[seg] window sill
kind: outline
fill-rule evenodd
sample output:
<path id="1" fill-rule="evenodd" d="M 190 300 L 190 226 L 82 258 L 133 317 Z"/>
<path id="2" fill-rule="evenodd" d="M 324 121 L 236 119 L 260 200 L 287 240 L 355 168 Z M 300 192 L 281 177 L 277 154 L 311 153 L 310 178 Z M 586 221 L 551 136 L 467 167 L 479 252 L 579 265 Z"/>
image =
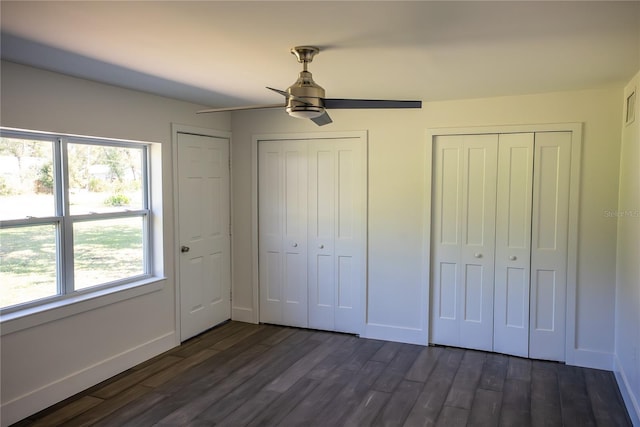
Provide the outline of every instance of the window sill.
<path id="1" fill-rule="evenodd" d="M 41 325 L 119 302 L 154 292 L 163 289 L 166 281 L 165 277 L 151 277 L 143 280 L 79 295 L 13 312 L 0 315 L 0 336 L 6 335 Z"/>

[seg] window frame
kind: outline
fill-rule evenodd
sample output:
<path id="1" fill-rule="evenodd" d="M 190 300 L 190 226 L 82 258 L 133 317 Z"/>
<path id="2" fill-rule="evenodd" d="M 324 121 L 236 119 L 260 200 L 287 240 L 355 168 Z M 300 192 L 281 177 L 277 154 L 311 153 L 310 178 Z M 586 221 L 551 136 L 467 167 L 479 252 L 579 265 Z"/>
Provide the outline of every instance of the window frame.
<path id="1" fill-rule="evenodd" d="M 153 179 L 151 151 L 154 143 L 139 141 L 60 134 L 0 127 L 0 136 L 11 138 L 51 142 L 54 183 L 53 193 L 54 201 L 54 215 L 43 217 L 32 217 L 4 220 L 0 221 L 0 229 L 10 229 L 22 227 L 54 224 L 56 236 L 56 295 L 36 299 L 0 308 L 0 321 L 4 326 L 4 321 L 58 307 L 70 303 L 74 304 L 97 297 L 153 283 L 163 279 L 154 275 L 154 234 L 162 231 L 153 229 L 154 215 L 152 205 Z M 68 144 L 76 144 L 141 149 L 142 208 L 111 212 L 71 214 L 69 200 L 69 177 Z M 74 276 L 74 224 L 78 223 L 114 219 L 120 218 L 142 218 L 142 245 L 143 273 L 78 289 L 75 289 Z M 149 291 L 156 290 L 159 286 L 152 286 Z"/>

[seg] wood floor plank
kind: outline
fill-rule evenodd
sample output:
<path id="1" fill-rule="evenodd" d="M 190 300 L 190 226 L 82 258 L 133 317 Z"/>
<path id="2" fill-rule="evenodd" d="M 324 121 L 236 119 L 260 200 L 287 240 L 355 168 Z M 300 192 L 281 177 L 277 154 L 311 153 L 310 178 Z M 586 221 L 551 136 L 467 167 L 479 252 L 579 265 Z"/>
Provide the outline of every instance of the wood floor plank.
<path id="1" fill-rule="evenodd" d="M 464 350 L 447 348 L 442 350 L 435 367 L 424 386 L 423 390 L 418 397 L 404 424 L 406 426 L 431 426 L 435 425 L 451 386 L 464 354 Z"/>
<path id="2" fill-rule="evenodd" d="M 475 394 L 476 389 L 479 381 L 486 356 L 486 353 L 472 350 L 466 350 L 457 371 L 446 399 L 443 405 L 470 410 Z"/>
<path id="3" fill-rule="evenodd" d="M 461 408 L 445 406 L 442 410 L 435 425 L 438 427 L 466 427 L 469 415 L 469 410 Z"/>
<path id="4" fill-rule="evenodd" d="M 162 391 L 169 396 L 155 407 L 139 414 L 132 421 L 132 425 L 153 425 L 196 399 L 209 390 L 215 390 L 216 384 L 228 377 L 243 366 L 262 354 L 270 347 L 259 344 L 250 345 L 245 343 L 233 347 L 210 358 L 205 365 L 201 364 L 187 371 L 182 375 L 169 381 L 162 386 Z"/>
<path id="5" fill-rule="evenodd" d="M 472 406 L 469 415 L 467 423 L 467 427 L 485 427 L 498 426 L 499 422 L 503 395 L 502 391 L 487 390 L 479 388 L 476 391 Z"/>
<path id="6" fill-rule="evenodd" d="M 283 351 L 284 349 L 277 348 L 270 352 L 267 357 L 261 359 L 262 364 L 257 370 L 253 369 L 249 371 L 249 376 L 246 380 L 212 404 L 204 411 L 198 415 L 197 419 L 202 421 L 211 425 L 221 422 L 224 418 L 247 400 L 247 396 L 251 396 L 262 390 L 270 391 L 267 386 L 273 379 L 282 376 L 290 366 L 305 358 L 313 350 L 317 348 L 316 342 L 312 340 L 308 340 L 305 344 L 295 349 Z M 240 369 L 239 374 L 244 373 Z M 220 386 L 225 386 L 225 384 L 220 384 Z"/>
<path id="7" fill-rule="evenodd" d="M 112 412 L 108 417 L 104 417 L 99 421 L 95 423 L 92 427 L 125 427 L 130 426 L 132 427 L 136 424 L 131 424 L 131 420 L 136 417 L 140 413 L 152 408 L 166 398 L 166 395 L 159 393 L 154 390 L 135 399 Z"/>
<path id="8" fill-rule="evenodd" d="M 421 350 L 419 346 L 407 344 L 403 344 L 398 349 L 393 359 L 388 364 L 373 386 L 375 390 L 391 393 L 395 390 L 396 386 L 403 380 L 409 370 L 415 362 Z M 372 360 L 381 360 L 374 357 Z"/>
<path id="9" fill-rule="evenodd" d="M 255 418 L 263 411 L 273 402 L 279 397 L 283 395 L 282 393 L 263 389 L 256 392 L 251 391 L 251 397 L 236 408 L 227 416 L 222 420 L 217 421 L 218 424 L 232 426 L 245 425 Z M 295 329 L 289 328 L 283 328 L 287 333 L 273 340 L 268 341 L 274 345 L 280 343 L 285 338 L 291 335 Z M 274 370 L 271 369 L 268 375 L 273 375 Z M 315 387 L 317 383 L 313 382 L 313 386 Z M 247 389 L 243 392 L 249 392 Z M 284 361 L 285 364 L 290 362 Z M 256 387 L 256 383 L 252 386 Z M 292 389 L 296 389 L 295 385 Z"/>
<path id="10" fill-rule="evenodd" d="M 187 357 L 191 354 L 198 352 L 213 345 L 217 342 L 243 329 L 250 327 L 248 324 L 240 322 L 227 322 L 206 332 L 188 340 L 180 346 L 170 351 L 169 353 L 179 357 Z"/>
<path id="11" fill-rule="evenodd" d="M 596 425 L 584 378 L 584 370 L 576 367 L 568 366 L 558 366 L 558 379 L 562 409 L 563 424 L 590 427 Z"/>
<path id="12" fill-rule="evenodd" d="M 530 381 L 526 381 L 521 379 L 517 379 L 507 378 L 504 384 L 503 397 L 500 416 L 500 426 L 513 426 L 526 427 L 531 425 L 530 389 L 531 385 Z"/>
<path id="13" fill-rule="evenodd" d="M 508 365 L 507 374 L 506 378 L 511 379 L 526 381 L 531 381 L 531 366 L 532 362 L 531 360 L 513 356 L 508 356 Z"/>
<path id="14" fill-rule="evenodd" d="M 584 372 L 585 383 L 596 423 L 600 426 L 626 426 L 631 422 L 622 403 L 620 393 L 612 373 L 607 371 L 592 369 L 585 369 Z"/>
<path id="15" fill-rule="evenodd" d="M 225 350 L 240 342 L 254 334 L 255 334 L 266 328 L 264 325 L 256 325 L 256 327 L 242 329 L 216 342 L 208 348 L 215 350 Z"/>
<path id="16" fill-rule="evenodd" d="M 344 427 L 357 427 L 373 425 L 373 422 L 392 394 L 375 390 L 370 390 L 365 396 L 349 417 L 344 422 Z"/>
<path id="17" fill-rule="evenodd" d="M 434 368 L 440 355 L 443 350 L 441 347 L 437 347 L 427 346 L 422 349 L 419 354 L 414 363 L 406 374 L 405 379 L 410 381 L 425 382 L 428 378 L 429 375 Z"/>
<path id="18" fill-rule="evenodd" d="M 282 394 L 274 391 L 260 390 L 249 398 L 242 404 L 236 408 L 227 416 L 216 425 L 232 427 L 248 425 L 252 420 L 268 409 L 270 405 L 274 403 Z"/>
<path id="19" fill-rule="evenodd" d="M 395 357 L 397 352 L 398 352 L 402 345 L 401 343 L 393 342 L 385 342 L 382 346 L 373 356 L 370 360 L 379 361 L 385 363 L 390 363 Z"/>
<path id="20" fill-rule="evenodd" d="M 93 426 L 103 419 L 134 400 L 154 390 L 151 388 L 140 385 L 136 385 L 125 390 L 121 393 L 109 399 L 102 402 L 95 406 L 90 410 L 83 413 L 63 423 L 66 427 L 87 426 Z"/>
<path id="21" fill-rule="evenodd" d="M 103 399 L 108 399 L 121 393 L 128 388 L 142 382 L 151 376 L 159 372 L 161 372 L 182 361 L 183 361 L 183 358 L 171 355 L 168 355 L 163 358 L 159 359 L 154 363 L 145 367 L 144 369 L 135 370 L 130 374 L 123 377 L 119 380 L 111 383 L 92 393 L 92 396 Z"/>
<path id="22" fill-rule="evenodd" d="M 261 343 L 266 345 L 273 346 L 277 345 L 285 339 L 296 332 L 298 329 L 287 327 L 280 327 L 272 326 L 277 330 L 271 337 L 264 339 Z"/>
<path id="23" fill-rule="evenodd" d="M 491 390 L 501 392 L 503 388 L 505 377 L 506 379 L 509 358 L 505 355 L 493 353 L 488 353 L 485 362 L 478 387 L 485 390 Z"/>
<path id="24" fill-rule="evenodd" d="M 197 418 L 211 406 L 229 394 L 236 388 L 253 376 L 257 374 L 260 370 L 271 362 L 286 355 L 291 353 L 288 348 L 283 347 L 278 348 L 269 348 L 272 350 L 264 352 L 262 357 L 254 359 L 224 378 L 218 380 L 215 387 L 209 387 L 205 388 L 204 392 L 190 400 L 190 401 L 159 421 L 159 425 L 184 425 L 192 420 Z M 317 347 L 321 344 L 307 339 L 298 350 L 305 356 L 310 353 L 312 349 Z M 292 358 L 298 360 L 298 355 L 294 354 Z"/>
<path id="25" fill-rule="evenodd" d="M 305 375 L 319 363 L 337 349 L 345 341 L 345 336 L 337 335 L 328 340 L 317 352 L 311 352 L 296 362 L 284 373 L 273 380 L 265 389 L 275 391 L 282 393 L 286 391 L 296 382 Z"/>
<path id="26" fill-rule="evenodd" d="M 333 371 L 343 366 L 346 360 L 350 358 L 359 346 L 361 340 L 353 336 L 346 336 L 344 342 L 332 353 L 327 356 L 308 372 L 307 376 L 316 379 L 321 380 L 325 378 Z"/>
<path id="27" fill-rule="evenodd" d="M 248 423 L 246 427 L 269 426 L 274 426 L 279 424 L 281 420 L 291 412 L 298 404 L 302 400 L 318 386 L 319 381 L 308 378 L 302 378 L 284 393 L 278 393 L 281 395 L 262 412 Z"/>
<path id="28" fill-rule="evenodd" d="M 534 361 L 532 364 L 531 379 L 531 422 L 533 427 L 554 426 L 562 425 L 562 412 L 557 374 L 557 364 L 553 363 Z"/>
<path id="29" fill-rule="evenodd" d="M 116 426 L 120 427 L 159 426 L 201 427 L 215 425 L 235 426 L 352 426 L 385 425 L 426 426 L 443 425 L 496 426 L 631 426 L 613 373 L 456 348 L 428 347 L 358 338 L 353 336 L 278 326 L 228 322 L 188 341 L 184 344 L 107 380 L 17 423 L 14 427 L 49 426 Z"/>
<path id="30" fill-rule="evenodd" d="M 358 405 L 369 391 L 386 366 L 384 363 L 376 361 L 370 360 L 362 367 L 342 390 L 335 395 L 333 399 L 322 412 L 318 415 L 318 419 L 323 420 L 327 425 L 336 426 L 342 425 L 343 421 Z M 343 369 L 348 372 L 350 369 Z"/>
<path id="31" fill-rule="evenodd" d="M 376 425 L 386 426 L 390 427 L 395 426 L 401 426 L 411 410 L 424 385 L 423 383 L 407 380 L 403 380 L 396 388 L 386 405 L 383 408 L 375 421 Z"/>
<path id="32" fill-rule="evenodd" d="M 43 427 L 59 425 L 89 410 L 105 400 L 90 396 L 84 396 L 81 398 L 76 400 L 54 412 L 35 421 L 30 425 L 36 427 Z"/>
<path id="33" fill-rule="evenodd" d="M 215 381 L 225 377 L 260 355 L 270 347 L 261 344 L 262 340 L 271 336 L 276 332 L 272 329 L 262 329 L 261 331 L 253 335 L 251 340 L 242 341 L 224 351 L 216 354 L 207 360 L 207 363 L 199 364 L 184 372 L 183 374 L 173 378 L 163 385 L 163 391 L 169 394 L 181 392 L 185 389 L 193 390 L 195 394 L 200 392 L 198 386 L 205 380 L 205 387 L 215 383 Z M 287 347 L 291 345 L 296 345 L 308 338 L 311 335 L 305 331 L 298 331 L 283 342 L 282 346 Z"/>
<path id="34" fill-rule="evenodd" d="M 350 371 L 334 370 L 325 379 L 320 382 L 316 388 L 312 391 L 293 409 L 280 421 L 279 425 L 284 427 L 293 426 L 301 426 L 320 425 L 326 421 L 318 416 L 329 404 L 334 398 L 356 374 Z M 308 378 L 314 379 L 309 376 Z"/>
<path id="35" fill-rule="evenodd" d="M 354 371 L 358 371 L 362 369 L 372 359 L 373 355 L 377 353 L 384 343 L 383 341 L 366 339 L 359 342 L 359 347 L 349 359 L 345 362 L 344 369 Z"/>
<path id="36" fill-rule="evenodd" d="M 141 384 L 151 387 L 157 387 L 174 378 L 193 367 L 202 363 L 219 353 L 219 351 L 208 349 L 204 349 L 199 352 L 185 358 L 179 363 L 174 364 L 165 369 L 150 376 L 143 380 Z"/>

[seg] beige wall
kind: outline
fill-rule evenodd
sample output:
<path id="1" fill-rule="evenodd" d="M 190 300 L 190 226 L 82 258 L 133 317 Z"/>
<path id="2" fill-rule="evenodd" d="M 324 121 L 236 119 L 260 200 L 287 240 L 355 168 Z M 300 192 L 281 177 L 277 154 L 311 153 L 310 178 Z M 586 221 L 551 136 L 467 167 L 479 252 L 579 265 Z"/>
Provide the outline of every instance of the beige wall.
<path id="1" fill-rule="evenodd" d="M 636 89 L 636 108 L 634 121 L 629 124 L 622 124 L 622 145 L 620 161 L 620 176 L 619 203 L 617 209 L 618 238 L 617 247 L 617 284 L 615 330 L 615 363 L 614 368 L 629 411 L 636 423 L 640 425 L 640 262 L 640 118 L 637 89 L 640 88 L 640 72 L 628 84 L 620 101 L 623 107 L 626 103 L 626 97 Z"/>
<path id="2" fill-rule="evenodd" d="M 153 141 L 162 143 L 164 259 L 165 286 L 160 291 L 1 337 L 3 424 L 24 417 L 167 348 L 177 342 L 175 330 L 174 242 L 171 142 L 170 123 L 174 123 L 232 131 L 233 181 L 233 254 L 234 306 L 254 315 L 251 261 L 252 135 L 270 133 L 367 130 L 369 135 L 368 320 L 372 333 L 400 336 L 406 331 L 425 332 L 423 286 L 428 261 L 422 256 L 425 207 L 425 174 L 431 172 L 426 160 L 425 132 L 427 128 L 569 122 L 584 122 L 579 234 L 576 348 L 585 364 L 610 368 L 614 350 L 616 222 L 602 213 L 617 208 L 620 149 L 621 87 L 560 93 L 442 102 L 427 102 L 420 111 L 332 111 L 334 123 L 323 128 L 288 117 L 281 111 L 262 111 L 228 114 L 197 116 L 193 113 L 200 106 L 3 62 L 0 118 L 2 126 L 99 136 Z"/>
<path id="3" fill-rule="evenodd" d="M 173 252 L 174 244 L 171 139 L 171 122 L 230 131 L 230 115 L 200 116 L 194 114 L 201 106 L 101 84 L 2 61 L 0 122 L 2 126 L 54 132 L 139 140 L 162 143 L 163 210 L 161 214 L 164 238 L 164 274 L 167 278 L 161 290 L 94 310 L 1 336 L 2 425 L 14 422 L 134 365 L 175 345 L 179 341 L 175 331 L 175 296 Z"/>
<path id="4" fill-rule="evenodd" d="M 318 128 L 311 122 L 294 119 L 279 111 L 259 111 L 236 113 L 232 116 L 233 149 L 234 269 L 234 306 L 252 311 L 254 298 L 252 270 L 248 268 L 252 253 L 251 206 L 252 190 L 251 145 L 253 135 L 273 133 L 367 130 L 369 138 L 368 283 L 367 329 L 371 337 L 406 337 L 426 336 L 424 318 L 425 302 L 421 287 L 425 280 L 428 260 L 423 258 L 423 249 L 424 211 L 429 201 L 425 199 L 425 174 L 430 172 L 430 165 L 426 164 L 426 132 L 428 128 L 583 122 L 583 149 L 580 200 L 575 355 L 575 363 L 608 369 L 612 367 L 615 294 L 616 221 L 606 217 L 603 212 L 617 208 L 621 108 L 619 101 L 623 87 L 594 90 L 441 102 L 425 102 L 422 111 L 332 111 L 333 124 Z"/>

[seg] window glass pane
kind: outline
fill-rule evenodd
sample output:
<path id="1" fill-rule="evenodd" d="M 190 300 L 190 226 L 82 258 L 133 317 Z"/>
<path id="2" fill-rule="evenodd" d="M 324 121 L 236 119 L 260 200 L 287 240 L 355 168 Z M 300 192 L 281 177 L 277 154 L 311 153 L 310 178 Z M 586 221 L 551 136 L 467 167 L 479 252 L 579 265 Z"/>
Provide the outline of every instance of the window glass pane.
<path id="1" fill-rule="evenodd" d="M 76 290 L 144 274 L 143 217 L 134 217 L 80 222 L 74 223 L 73 229 L 74 235 L 74 277 Z"/>
<path id="2" fill-rule="evenodd" d="M 53 143 L 49 141 L 1 137 L 0 142 L 0 220 L 15 219 L 23 219 L 29 216 L 40 217 L 55 216 L 53 159 Z"/>
<path id="3" fill-rule="evenodd" d="M 72 143 L 68 143 L 68 149 L 70 213 L 74 215 L 90 213 L 94 212 L 98 213 L 140 209 L 144 208 L 143 173 L 142 148 L 118 147 Z"/>
<path id="4" fill-rule="evenodd" d="M 57 295 L 56 262 L 56 225 L 48 224 L 35 226 L 4 228 L 0 229 L 0 307 L 4 307 L 19 304 L 46 297 Z"/>

